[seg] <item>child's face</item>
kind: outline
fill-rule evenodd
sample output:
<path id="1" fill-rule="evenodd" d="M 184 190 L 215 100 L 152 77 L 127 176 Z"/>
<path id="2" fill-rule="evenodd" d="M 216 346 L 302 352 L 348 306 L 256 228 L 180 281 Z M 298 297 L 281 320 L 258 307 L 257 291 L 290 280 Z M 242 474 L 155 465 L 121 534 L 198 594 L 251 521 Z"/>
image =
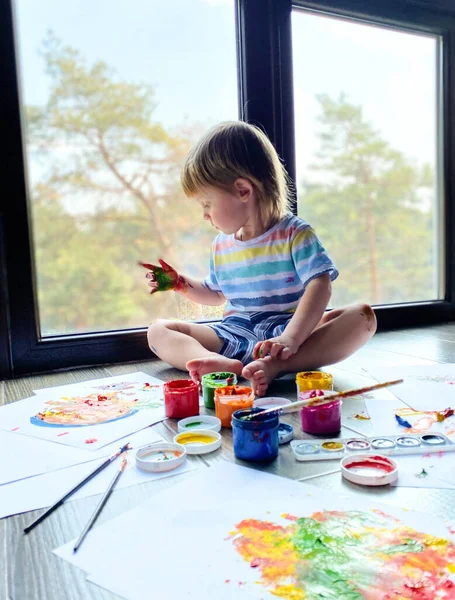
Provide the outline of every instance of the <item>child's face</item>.
<path id="1" fill-rule="evenodd" d="M 245 198 L 241 191 L 234 187 L 233 191 L 229 192 L 220 188 L 209 187 L 203 190 L 197 197 L 197 198 L 203 209 L 203 213 L 204 219 L 210 222 L 212 226 L 226 234 L 233 234 L 240 230 L 247 220 L 249 216 L 249 202 Z"/>

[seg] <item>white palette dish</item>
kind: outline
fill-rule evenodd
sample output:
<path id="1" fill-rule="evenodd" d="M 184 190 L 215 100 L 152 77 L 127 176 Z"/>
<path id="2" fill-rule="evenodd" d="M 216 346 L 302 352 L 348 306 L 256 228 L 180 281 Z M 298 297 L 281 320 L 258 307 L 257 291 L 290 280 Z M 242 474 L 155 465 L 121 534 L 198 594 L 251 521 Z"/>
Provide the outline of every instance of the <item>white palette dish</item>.
<path id="1" fill-rule="evenodd" d="M 211 430 L 217 432 L 221 431 L 221 421 L 218 417 L 206 415 L 200 415 L 185 418 L 178 421 L 178 432 L 191 432 L 195 430 Z"/>
<path id="2" fill-rule="evenodd" d="M 253 405 L 255 407 L 264 408 L 262 409 L 279 408 L 291 404 L 291 400 L 286 398 L 278 397 L 261 397 L 255 399 Z"/>
<path id="3" fill-rule="evenodd" d="M 136 453 L 136 465 L 139 469 L 151 472 L 164 472 L 172 470 L 180 466 L 186 460 L 187 450 L 183 445 L 169 442 L 157 442 L 138 449 Z"/>
<path id="4" fill-rule="evenodd" d="M 177 434 L 174 438 L 174 444 L 180 444 L 185 447 L 188 454 L 191 455 L 197 455 L 206 454 L 215 451 L 221 446 L 222 442 L 221 436 L 218 432 L 209 430 L 191 430 L 193 431 L 184 432 Z M 198 441 L 198 438 L 207 438 L 207 441 Z"/>
<path id="5" fill-rule="evenodd" d="M 344 479 L 356 484 L 368 486 L 377 486 L 388 485 L 395 482 L 398 477 L 398 466 L 395 461 L 385 456 L 366 454 L 353 454 L 343 458 L 341 462 L 341 472 Z"/>

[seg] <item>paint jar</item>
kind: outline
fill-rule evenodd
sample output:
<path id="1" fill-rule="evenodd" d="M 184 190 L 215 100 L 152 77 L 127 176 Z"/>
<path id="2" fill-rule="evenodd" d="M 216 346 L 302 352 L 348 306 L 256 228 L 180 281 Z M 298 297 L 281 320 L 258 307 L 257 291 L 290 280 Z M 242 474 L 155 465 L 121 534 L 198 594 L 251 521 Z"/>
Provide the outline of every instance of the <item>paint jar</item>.
<path id="1" fill-rule="evenodd" d="M 198 384 L 191 380 L 174 380 L 164 383 L 164 393 L 165 415 L 166 417 L 179 419 L 199 415 L 199 393 Z"/>
<path id="2" fill-rule="evenodd" d="M 268 461 L 272 460 L 278 456 L 279 440 L 278 430 L 279 428 L 279 417 L 275 414 L 270 414 L 250 420 L 245 420 L 245 417 L 252 414 L 264 410 L 258 407 L 235 411 L 232 416 L 232 431 L 233 447 L 236 458 L 247 461 Z"/>
<path id="3" fill-rule="evenodd" d="M 341 412 L 342 400 L 335 400 L 326 404 L 317 406 L 305 406 L 300 412 L 302 430 L 307 433 L 316 435 L 329 434 L 335 434 L 340 432 L 341 428 Z"/>
<path id="4" fill-rule="evenodd" d="M 235 373 L 227 372 L 214 372 L 203 375 L 201 380 L 204 403 L 206 408 L 215 409 L 214 397 L 215 389 L 222 387 L 229 386 L 237 384 L 237 377 Z"/>
<path id="5" fill-rule="evenodd" d="M 331 374 L 320 371 L 309 371 L 307 372 L 300 372 L 296 375 L 297 397 L 302 392 L 309 390 L 319 389 L 326 390 L 333 390 L 333 378 Z"/>
<path id="6" fill-rule="evenodd" d="M 222 427 L 231 427 L 232 414 L 236 411 L 242 409 L 250 408 L 253 406 L 254 394 L 252 388 L 240 386 L 227 386 L 215 389 L 215 405 L 216 415 L 221 421 Z"/>

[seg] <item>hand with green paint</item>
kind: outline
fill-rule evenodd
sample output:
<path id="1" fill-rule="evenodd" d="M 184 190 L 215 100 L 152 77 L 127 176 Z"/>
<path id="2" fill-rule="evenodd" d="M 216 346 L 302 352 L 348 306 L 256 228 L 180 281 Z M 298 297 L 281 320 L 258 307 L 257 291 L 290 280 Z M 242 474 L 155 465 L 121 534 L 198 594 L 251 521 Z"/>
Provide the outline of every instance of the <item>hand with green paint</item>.
<path id="1" fill-rule="evenodd" d="M 160 291 L 164 291 L 173 290 L 179 292 L 184 291 L 187 286 L 185 278 L 181 276 L 169 265 L 164 260 L 159 259 L 160 266 L 139 262 L 139 264 L 148 270 L 146 277 L 149 281 L 149 285 L 151 288 L 150 294 Z"/>

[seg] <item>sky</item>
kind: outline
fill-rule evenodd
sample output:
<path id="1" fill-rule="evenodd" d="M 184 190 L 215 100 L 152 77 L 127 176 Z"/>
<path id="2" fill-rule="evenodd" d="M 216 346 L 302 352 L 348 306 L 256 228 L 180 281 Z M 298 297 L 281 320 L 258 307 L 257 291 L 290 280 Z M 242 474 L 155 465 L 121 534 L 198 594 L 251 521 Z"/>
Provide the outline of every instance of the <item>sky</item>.
<path id="1" fill-rule="evenodd" d="M 121 80 L 152 84 L 156 90 L 157 109 L 153 116 L 170 129 L 195 122 L 211 125 L 222 120 L 238 118 L 234 5 L 233 0 L 115 0 L 81 0 L 70 2 L 58 0 L 16 0 L 16 21 L 23 102 L 27 104 L 45 104 L 49 85 L 40 49 L 49 29 L 65 44 L 78 49 L 90 64 L 101 59 L 112 66 Z M 297 150 L 297 170 L 299 178 L 305 174 L 317 148 L 318 112 L 317 94 L 326 93 L 335 98 L 345 91 L 350 102 L 362 106 L 366 117 L 393 147 L 420 162 L 435 164 L 436 98 L 436 38 L 314 15 L 300 10 L 293 10 L 293 31 L 295 110 Z"/>

